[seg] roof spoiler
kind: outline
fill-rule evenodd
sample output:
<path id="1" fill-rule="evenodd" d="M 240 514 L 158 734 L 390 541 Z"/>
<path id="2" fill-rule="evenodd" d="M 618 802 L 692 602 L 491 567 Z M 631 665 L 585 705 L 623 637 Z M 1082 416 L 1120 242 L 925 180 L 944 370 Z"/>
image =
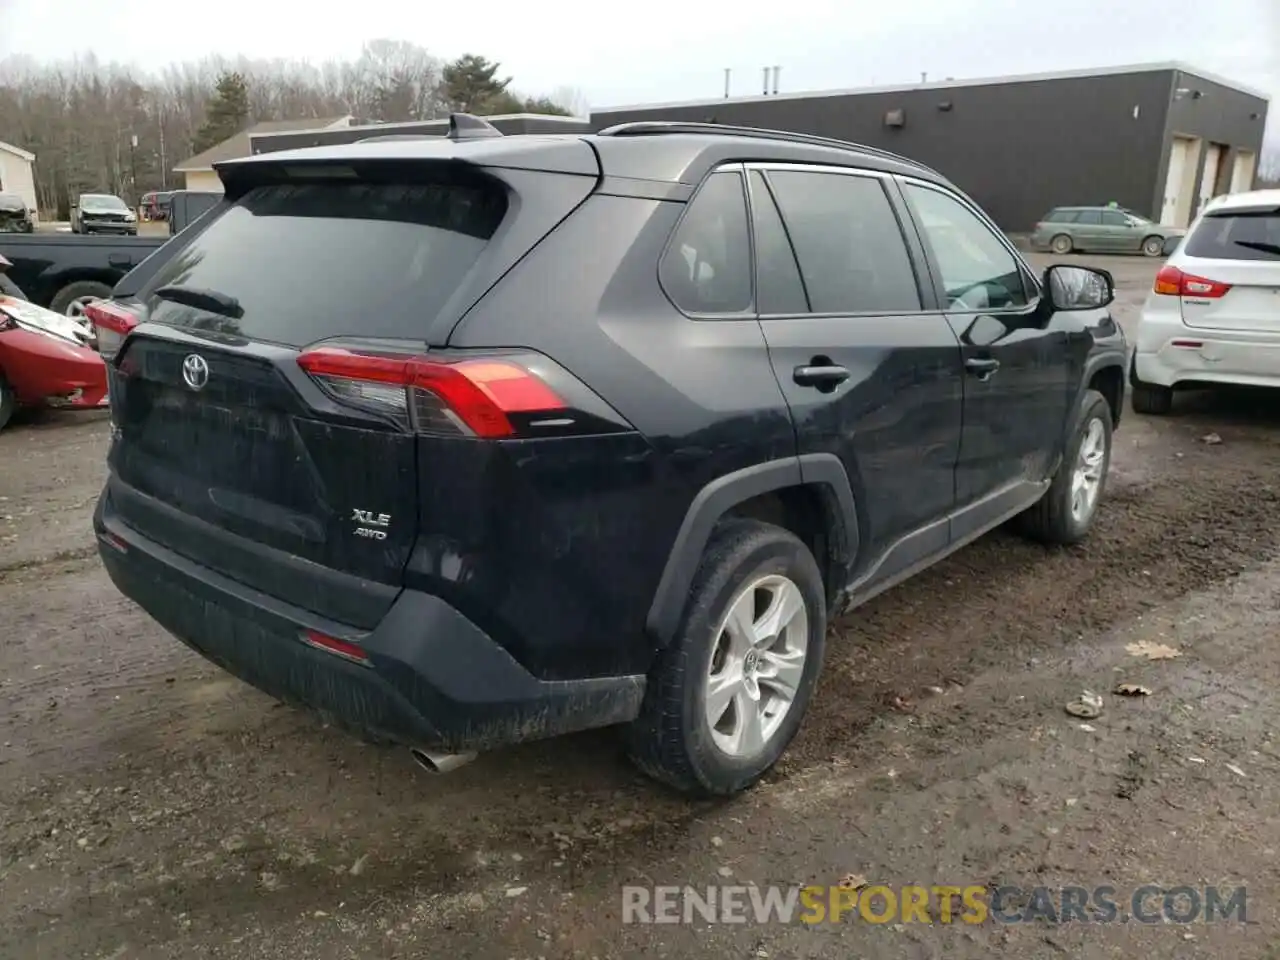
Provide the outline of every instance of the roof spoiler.
<path id="1" fill-rule="evenodd" d="M 449 140 L 459 141 L 491 138 L 505 136 L 502 132 L 482 118 L 467 113 L 451 113 L 449 119 L 449 127 L 446 136 Z M 438 135 L 421 133 L 404 133 L 400 134 L 383 134 L 359 139 L 357 143 L 431 140 L 438 139 Z"/>

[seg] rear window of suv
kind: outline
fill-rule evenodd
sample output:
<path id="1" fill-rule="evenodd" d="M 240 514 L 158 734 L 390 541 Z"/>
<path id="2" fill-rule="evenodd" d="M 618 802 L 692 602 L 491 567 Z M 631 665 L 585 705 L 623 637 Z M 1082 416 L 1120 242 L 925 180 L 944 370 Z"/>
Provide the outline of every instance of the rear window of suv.
<path id="1" fill-rule="evenodd" d="M 157 271 L 140 294 L 149 309 L 149 320 L 174 326 L 205 329 L 299 348 L 335 336 L 424 339 L 429 325 L 478 258 L 507 213 L 505 189 L 493 181 L 388 184 L 312 181 L 259 186 L 249 190 Z M 239 305 L 232 317 L 154 295 L 163 286 L 179 286 L 216 295 Z"/>
<path id="2" fill-rule="evenodd" d="M 1272 208 L 1226 210 L 1206 215 L 1186 240 L 1183 252 L 1196 258 L 1271 261 L 1280 260 L 1280 210 Z"/>

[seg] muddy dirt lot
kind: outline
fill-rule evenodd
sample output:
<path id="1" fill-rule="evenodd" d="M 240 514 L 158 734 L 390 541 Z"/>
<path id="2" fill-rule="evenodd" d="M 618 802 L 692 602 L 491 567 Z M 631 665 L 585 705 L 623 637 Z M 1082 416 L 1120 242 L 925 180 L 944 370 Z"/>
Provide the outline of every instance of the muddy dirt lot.
<path id="1" fill-rule="evenodd" d="M 114 591 L 97 562 L 88 526 L 108 438 L 105 420 L 61 415 L 26 420 L 0 435 L 0 958 L 670 957 L 1277 957 L 1276 893 L 1280 890 L 1280 699 L 1280 402 L 1251 394 L 1189 399 L 1169 420 L 1127 415 L 1116 440 L 1110 488 L 1093 538 L 1075 550 L 1044 550 L 999 531 L 833 625 L 824 680 L 803 731 L 778 771 L 750 795 L 726 804 L 689 803 L 648 784 L 622 760 L 609 731 L 501 752 L 441 779 L 418 770 L 404 753 L 363 746 L 221 674 L 171 639 Z M 1139 885 L 1247 887 L 1247 923 L 915 923 L 623 925 L 622 885 L 833 884 L 852 873 L 883 885 L 1114 886 L 1122 911 Z M 1122 288 L 1118 314 L 1129 325 L 1155 269 L 1148 261 L 1110 260 Z M 1102 715 L 1085 722 L 1062 709 L 1085 688 L 1105 694 Z M 1178 657 L 1148 661 L 1125 650 L 1141 640 L 1168 645 Z M 1109 694 L 1120 681 L 1146 685 L 1152 695 L 1130 699 Z"/>

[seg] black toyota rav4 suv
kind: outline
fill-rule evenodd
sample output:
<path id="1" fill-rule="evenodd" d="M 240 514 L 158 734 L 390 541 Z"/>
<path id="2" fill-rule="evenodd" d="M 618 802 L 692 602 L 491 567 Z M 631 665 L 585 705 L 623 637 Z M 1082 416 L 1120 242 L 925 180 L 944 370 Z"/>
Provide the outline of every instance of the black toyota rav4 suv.
<path id="1" fill-rule="evenodd" d="M 700 124 L 633 123 L 582 136 L 503 136 L 474 117 L 455 116 L 448 137 L 394 138 L 264 155 L 219 164 L 226 195 L 212 215 L 124 277 L 111 300 L 89 307 L 109 369 L 114 436 L 94 529 L 111 579 L 168 630 L 213 662 L 281 700 L 308 706 L 376 741 L 401 744 L 438 771 L 496 745 L 623 723 L 630 754 L 645 771 L 683 790 L 725 795 L 748 787 L 772 766 L 798 729 L 819 675 L 828 620 L 1009 519 L 1043 542 L 1078 542 L 1095 517 L 1124 393 L 1125 342 L 1110 314 L 1111 277 L 1081 266 L 1055 266 L 1038 276 L 975 204 L 935 171 L 888 152 L 809 136 Z"/>

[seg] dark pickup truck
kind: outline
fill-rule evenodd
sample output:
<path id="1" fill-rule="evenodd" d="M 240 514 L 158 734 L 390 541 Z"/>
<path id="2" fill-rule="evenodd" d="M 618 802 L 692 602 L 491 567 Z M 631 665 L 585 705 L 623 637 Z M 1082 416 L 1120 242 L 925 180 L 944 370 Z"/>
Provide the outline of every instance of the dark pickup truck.
<path id="1" fill-rule="evenodd" d="M 79 315 L 86 303 L 110 296 L 117 282 L 167 241 L 168 236 L 87 236 L 68 233 L 39 232 L 31 234 L 0 234 L 0 252 L 13 264 L 6 274 L 32 302 L 62 314 Z M 220 194 L 192 194 L 175 192 L 168 234 L 174 235 L 217 203 Z"/>

